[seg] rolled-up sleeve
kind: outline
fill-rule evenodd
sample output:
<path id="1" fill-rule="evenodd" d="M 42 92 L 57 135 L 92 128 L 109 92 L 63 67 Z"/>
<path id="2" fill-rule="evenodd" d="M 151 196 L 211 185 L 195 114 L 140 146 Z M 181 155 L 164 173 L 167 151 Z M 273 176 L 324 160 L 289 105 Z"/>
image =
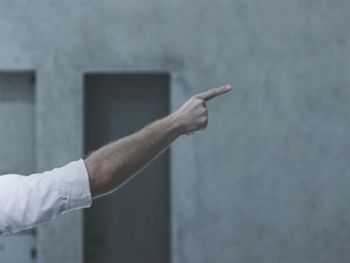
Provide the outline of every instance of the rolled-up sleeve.
<path id="1" fill-rule="evenodd" d="M 81 158 L 80 160 L 71 162 L 62 167 L 47 171 L 26 176 L 11 174 L 0 176 L 0 235 L 12 234 L 35 226 L 46 222 L 53 219 L 59 215 L 77 209 L 91 207 L 92 201 L 88 173 L 84 162 Z"/>

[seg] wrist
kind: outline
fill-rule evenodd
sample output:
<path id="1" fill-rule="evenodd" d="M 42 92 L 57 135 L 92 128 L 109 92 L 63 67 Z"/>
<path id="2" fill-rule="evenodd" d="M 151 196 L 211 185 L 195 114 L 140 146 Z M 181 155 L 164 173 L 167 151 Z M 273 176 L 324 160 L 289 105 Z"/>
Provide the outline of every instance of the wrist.
<path id="1" fill-rule="evenodd" d="M 167 116 L 166 119 L 168 122 L 168 126 L 173 134 L 177 136 L 180 136 L 184 134 L 184 131 L 183 126 L 181 120 L 177 114 L 176 115 L 176 112 Z"/>

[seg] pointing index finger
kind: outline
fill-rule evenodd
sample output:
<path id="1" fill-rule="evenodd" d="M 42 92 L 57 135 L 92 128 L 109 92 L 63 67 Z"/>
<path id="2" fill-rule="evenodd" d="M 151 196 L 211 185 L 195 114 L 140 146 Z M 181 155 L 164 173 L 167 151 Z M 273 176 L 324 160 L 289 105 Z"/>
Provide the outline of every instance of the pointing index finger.
<path id="1" fill-rule="evenodd" d="M 202 99 L 206 101 L 213 99 L 213 98 L 226 93 L 230 91 L 231 89 L 231 85 L 227 84 L 228 85 L 220 86 L 222 87 L 213 88 L 201 93 L 197 94 L 196 97 Z"/>

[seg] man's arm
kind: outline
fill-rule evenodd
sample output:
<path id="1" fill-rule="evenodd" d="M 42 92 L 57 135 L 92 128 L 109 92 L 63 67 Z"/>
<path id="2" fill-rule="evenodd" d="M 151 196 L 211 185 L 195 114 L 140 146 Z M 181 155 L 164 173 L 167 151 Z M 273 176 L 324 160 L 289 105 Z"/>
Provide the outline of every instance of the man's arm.
<path id="1" fill-rule="evenodd" d="M 77 209 L 90 207 L 92 203 L 90 188 L 89 179 L 84 161 L 80 160 L 71 162 L 61 167 L 46 171 L 41 173 L 37 173 L 26 176 L 15 174 L 8 174 L 0 176 L 0 236 L 16 233 L 21 231 L 49 221 L 64 213 Z"/>
<path id="2" fill-rule="evenodd" d="M 191 134 L 195 132 L 206 128 L 208 123 L 208 113 L 206 107 L 206 102 L 211 99 L 222 94 L 227 93 L 231 89 L 229 84 L 221 87 L 212 89 L 194 96 L 189 100 L 178 110 L 174 113 L 162 119 L 156 121 L 148 125 L 141 130 L 133 134 L 111 143 L 101 148 L 86 158 L 85 162 L 89 176 L 91 192 L 93 197 L 98 197 L 115 189 L 140 171 L 165 150 L 167 149 L 170 144 L 180 136 L 184 134 Z"/>
<path id="3" fill-rule="evenodd" d="M 92 203 L 92 198 L 109 192 L 117 187 L 130 178 L 148 164 L 170 145 L 176 138 L 183 134 L 190 134 L 207 127 L 208 117 L 205 102 L 212 98 L 229 91 L 229 87 L 225 86 L 220 88 L 213 89 L 194 96 L 189 100 L 178 110 L 169 116 L 148 125 L 138 132 L 103 147 L 90 155 L 85 161 L 81 159 L 70 163 L 62 167 L 41 173 L 33 174 L 29 176 L 23 176 L 15 174 L 11 174 L 0 176 L 0 236 L 15 233 L 49 221 L 64 213 L 77 209 L 90 207 Z"/>

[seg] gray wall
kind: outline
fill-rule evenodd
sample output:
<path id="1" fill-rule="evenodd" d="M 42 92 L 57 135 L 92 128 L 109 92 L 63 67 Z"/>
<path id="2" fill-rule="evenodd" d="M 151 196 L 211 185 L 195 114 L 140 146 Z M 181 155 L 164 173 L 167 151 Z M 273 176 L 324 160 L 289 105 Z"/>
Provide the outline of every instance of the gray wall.
<path id="1" fill-rule="evenodd" d="M 82 73 L 88 71 L 111 71 L 120 72 L 167 71 L 172 74 L 171 101 L 174 110 L 188 97 L 209 87 L 228 82 L 233 84 L 234 90 L 231 94 L 209 104 L 210 118 L 208 130 L 197 135 L 180 139 L 172 148 L 172 256 L 174 262 L 347 262 L 350 255 L 350 190 L 349 134 L 350 68 L 349 1 L 311 0 L 280 1 L 276 0 L 163 1 L 158 0 L 142 1 L 24 1 L 0 0 L 0 70 L 35 69 L 37 74 L 36 93 L 36 150 L 37 170 L 46 169 L 82 156 Z M 38 235 L 40 261 L 78 262 L 81 258 L 80 214 L 66 215 L 41 229 Z"/>

